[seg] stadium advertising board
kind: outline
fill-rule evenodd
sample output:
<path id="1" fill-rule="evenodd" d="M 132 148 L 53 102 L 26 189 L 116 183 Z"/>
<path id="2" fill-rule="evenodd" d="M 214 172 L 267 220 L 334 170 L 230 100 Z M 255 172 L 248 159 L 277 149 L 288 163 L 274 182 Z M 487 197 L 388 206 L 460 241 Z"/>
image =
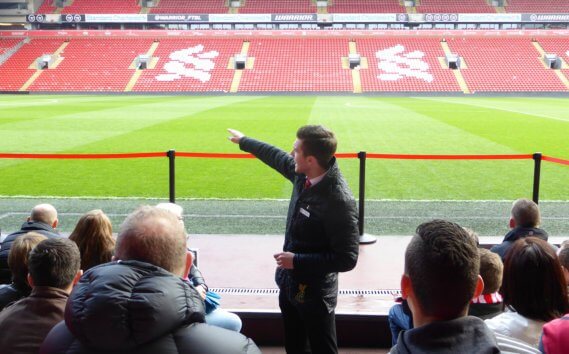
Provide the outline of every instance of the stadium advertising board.
<path id="1" fill-rule="evenodd" d="M 31 15 L 27 15 L 26 19 L 28 23 L 60 23 L 61 21 L 61 15 L 59 14 L 29 14 Z"/>
<path id="2" fill-rule="evenodd" d="M 249 31 L 237 30 L 159 30 L 32 30 L 30 31 L 0 31 L 0 37 L 63 37 L 67 38 L 72 37 L 128 37 L 152 38 L 174 36 L 180 37 L 221 38 L 249 38 L 253 36 L 266 37 L 270 36 L 277 37 L 311 37 L 315 38 L 336 37 L 362 37 L 366 38 L 387 36 L 391 38 L 396 37 L 438 37 L 442 36 L 449 37 L 518 37 L 522 36 L 531 37 L 559 37 L 568 38 L 569 30 L 503 30 L 499 31 L 493 30 L 408 30 L 404 31 L 382 30 L 355 30 L 333 31 L 304 31 L 292 30 L 288 31 L 278 30 L 253 30 Z"/>
<path id="3" fill-rule="evenodd" d="M 209 22 L 216 23 L 266 23 L 271 22 L 271 14 L 209 14 Z"/>
<path id="4" fill-rule="evenodd" d="M 426 13 L 428 14 L 424 14 L 424 22 L 428 22 L 428 23 L 432 22 L 439 23 L 458 22 L 459 16 L 459 14 L 455 13 Z"/>
<path id="5" fill-rule="evenodd" d="M 76 23 L 81 22 L 86 22 L 85 15 L 73 14 L 68 14 L 66 15 L 61 15 L 61 22 L 71 23 L 76 22 Z"/>
<path id="6" fill-rule="evenodd" d="M 200 23 L 209 22 L 209 14 L 148 14 L 147 22 L 154 23 Z"/>
<path id="7" fill-rule="evenodd" d="M 387 22 L 385 23 L 394 22 L 402 22 L 397 15 L 406 15 L 404 14 L 368 14 L 364 13 L 360 14 L 355 14 L 333 14 L 333 22 L 340 23 L 364 23 Z"/>
<path id="8" fill-rule="evenodd" d="M 85 22 L 98 23 L 140 23 L 147 22 L 147 14 L 85 14 Z"/>
<path id="9" fill-rule="evenodd" d="M 565 23 L 569 22 L 569 13 L 561 14 L 545 14 L 539 13 L 541 14 L 522 14 L 522 22 L 539 22 L 544 23 L 557 22 L 561 22 Z"/>
<path id="10" fill-rule="evenodd" d="M 271 22 L 277 23 L 284 22 L 295 22 L 308 23 L 317 22 L 318 16 L 317 18 L 317 14 L 272 14 L 271 17 Z"/>
<path id="11" fill-rule="evenodd" d="M 458 22 L 465 23 L 512 23 L 521 22 L 522 16 L 521 14 L 500 13 L 490 14 L 471 14 L 458 14 Z"/>

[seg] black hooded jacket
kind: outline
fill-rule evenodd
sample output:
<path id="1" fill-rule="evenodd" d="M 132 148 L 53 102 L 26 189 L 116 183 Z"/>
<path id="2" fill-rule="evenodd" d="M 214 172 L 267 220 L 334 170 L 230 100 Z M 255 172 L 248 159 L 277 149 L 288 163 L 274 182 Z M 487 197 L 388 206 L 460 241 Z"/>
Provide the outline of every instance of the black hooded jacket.
<path id="1" fill-rule="evenodd" d="M 185 281 L 161 268 L 147 263 L 132 261 L 124 261 L 104 264 L 90 269 L 83 276 L 72 292 L 65 310 L 65 320 L 54 327 L 47 337 L 40 350 L 40 354 L 157 354 L 228 354 L 261 353 L 253 341 L 238 333 L 205 324 L 204 302 L 195 289 Z"/>
<path id="2" fill-rule="evenodd" d="M 524 227 L 518 226 L 509 231 L 505 236 L 502 243 L 491 248 L 491 251 L 498 254 L 502 259 L 504 261 L 507 253 L 512 246 L 514 242 L 521 238 L 526 237 L 537 237 L 545 241 L 548 241 L 548 236 L 547 232 L 539 228 L 528 227 Z"/>
<path id="3" fill-rule="evenodd" d="M 48 238 L 60 237 L 51 226 L 43 222 L 27 221 L 22 226 L 20 230 L 8 235 L 1 244 L 0 251 L 0 284 L 7 284 L 11 282 L 11 273 L 8 264 L 8 256 L 12 244 L 16 239 L 16 238 L 29 232 L 36 232 L 45 236 Z"/>

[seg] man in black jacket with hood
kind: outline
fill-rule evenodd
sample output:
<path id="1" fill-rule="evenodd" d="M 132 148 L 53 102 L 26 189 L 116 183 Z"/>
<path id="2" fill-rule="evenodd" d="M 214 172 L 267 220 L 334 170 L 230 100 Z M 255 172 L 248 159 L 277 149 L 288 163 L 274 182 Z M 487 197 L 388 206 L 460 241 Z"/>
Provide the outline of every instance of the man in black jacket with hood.
<path id="1" fill-rule="evenodd" d="M 11 282 L 11 273 L 8 264 L 8 258 L 10 249 L 13 242 L 20 236 L 32 231 L 43 235 L 49 238 L 61 237 L 54 231 L 58 224 L 58 215 L 56 210 L 51 204 L 39 204 L 33 208 L 30 215 L 22 226 L 20 230 L 9 235 L 5 238 L 0 247 L 0 284 L 7 284 Z"/>
<path id="2" fill-rule="evenodd" d="M 75 287 L 67 303 L 64 318 L 48 335 L 40 349 L 40 354 L 239 354 L 260 354 L 259 350 L 253 341 L 236 332 L 205 324 L 204 302 L 195 288 L 181 277 L 192 263 L 192 254 L 186 251 L 186 234 L 176 216 L 169 211 L 153 207 L 146 206 L 138 209 L 126 218 L 118 235 L 115 254 L 117 261 L 93 267 L 86 272 Z"/>
<path id="3" fill-rule="evenodd" d="M 547 232 L 539 227 L 541 222 L 540 212 L 537 204 L 531 200 L 523 198 L 514 201 L 511 211 L 511 216 L 509 221 L 509 225 L 511 229 L 505 236 L 502 243 L 491 248 L 491 251 L 498 254 L 504 262 L 508 250 L 512 247 L 514 242 L 523 237 L 537 237 L 545 241 L 548 241 L 548 236 Z"/>
<path id="4" fill-rule="evenodd" d="M 230 129 L 230 140 L 239 145 L 241 149 L 252 154 L 294 183 L 288 213 L 283 251 L 274 255 L 277 267 L 275 278 L 280 289 L 279 300 L 285 331 L 285 348 L 288 354 L 317 353 L 337 353 L 335 315 L 338 287 L 338 272 L 345 272 L 354 268 L 358 259 L 359 239 L 355 201 L 345 180 L 339 170 L 335 157 L 337 142 L 333 132 L 321 126 L 309 125 L 300 128 L 290 154 L 278 148 L 245 136 L 240 132 Z"/>

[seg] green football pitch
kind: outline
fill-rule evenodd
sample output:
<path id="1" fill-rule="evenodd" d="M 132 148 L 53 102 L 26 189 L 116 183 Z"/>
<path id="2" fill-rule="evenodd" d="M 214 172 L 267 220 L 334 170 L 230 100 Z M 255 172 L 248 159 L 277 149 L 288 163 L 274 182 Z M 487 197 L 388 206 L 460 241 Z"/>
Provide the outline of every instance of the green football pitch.
<path id="1" fill-rule="evenodd" d="M 335 131 L 339 141 L 338 152 L 358 152 L 400 154 L 528 154 L 540 152 L 548 156 L 569 159 L 569 99 L 557 98 L 412 97 L 298 96 L 22 96 L 0 95 L 0 152 L 48 153 L 102 153 L 175 151 L 239 153 L 238 147 L 227 140 L 226 128 L 233 128 L 287 150 L 291 149 L 296 129 L 303 124 L 323 124 Z M 505 203 L 498 211 L 507 217 L 509 202 L 520 197 L 532 198 L 533 160 L 449 161 L 387 160 L 367 159 L 366 200 L 383 211 L 399 210 L 420 219 L 423 210 L 433 209 L 432 203 L 443 201 L 449 205 L 436 213 L 442 218 L 460 203 L 494 202 L 491 208 L 477 207 L 475 214 L 487 209 L 489 217 L 496 217 L 496 203 Z M 77 202 L 97 198 L 120 200 L 131 198 L 168 198 L 168 160 L 164 158 L 145 159 L 95 160 L 62 160 L 0 159 L 0 196 L 5 202 L 0 213 L 9 211 L 29 197 L 45 200 L 61 197 Z M 271 207 L 260 204 L 289 198 L 291 187 L 282 177 L 254 159 L 212 159 L 176 158 L 176 192 L 178 200 L 215 199 L 219 215 L 241 207 L 232 206 L 230 200 L 252 201 L 261 205 L 249 211 L 252 216 L 260 210 L 274 208 L 270 213 L 280 217 L 283 202 L 275 201 Z M 540 201 L 555 203 L 551 210 L 560 210 L 560 224 L 567 224 L 569 197 L 569 166 L 542 162 Z M 354 192 L 358 190 L 358 159 L 339 159 L 340 166 Z M 0 217 L 0 227 L 6 231 L 4 221 L 12 217 Z M 260 226 L 251 232 L 274 231 Z M 246 226 L 252 222 L 244 219 L 240 222 Z M 394 232 L 407 233 L 408 227 Z"/>

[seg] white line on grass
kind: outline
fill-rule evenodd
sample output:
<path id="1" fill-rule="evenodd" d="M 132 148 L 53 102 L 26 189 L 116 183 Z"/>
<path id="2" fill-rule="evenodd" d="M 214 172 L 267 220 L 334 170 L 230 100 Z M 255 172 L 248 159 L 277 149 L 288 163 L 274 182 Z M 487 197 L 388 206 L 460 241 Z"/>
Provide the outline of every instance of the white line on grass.
<path id="1" fill-rule="evenodd" d="M 0 106 L 24 106 L 37 105 L 52 104 L 59 103 L 59 100 L 55 99 L 47 99 L 43 101 L 35 101 L 37 102 L 31 101 L 13 102 L 9 102 L 3 103 L 5 102 L 0 102 Z"/>
<path id="2" fill-rule="evenodd" d="M 69 199 L 76 200 L 80 199 L 91 200 L 137 200 L 168 201 L 168 198 L 164 197 L 127 197 L 105 196 L 36 196 L 26 195 L 4 196 L 0 195 L 0 199 L 65 199 Z M 429 199 L 391 199 L 366 199 L 365 202 L 402 202 L 425 203 L 441 202 L 448 203 L 512 203 L 515 199 L 495 200 L 467 200 Z M 176 201 L 249 201 L 253 202 L 262 201 L 268 201 L 289 202 L 290 198 L 203 198 L 178 198 L 177 196 Z M 569 203 L 569 200 L 552 200 L 540 199 L 540 202 L 555 203 Z"/>
<path id="3" fill-rule="evenodd" d="M 365 216 L 366 219 L 382 220 L 395 219 L 413 219 L 436 218 L 472 219 L 475 220 L 505 220 L 505 217 L 495 216 L 472 216 L 432 215 L 415 216 L 413 215 L 401 215 L 397 216 Z M 285 219 L 287 215 L 270 215 L 248 214 L 184 214 L 184 217 L 191 218 L 228 218 L 267 219 Z M 25 215 L 29 215 L 29 212 L 9 212 L 1 215 L 0 219 L 10 216 Z M 126 217 L 130 213 L 106 213 L 107 216 L 112 217 Z M 80 216 L 85 213 L 68 212 L 59 213 L 60 216 Z M 542 217 L 543 220 L 569 220 L 569 217 Z"/>

